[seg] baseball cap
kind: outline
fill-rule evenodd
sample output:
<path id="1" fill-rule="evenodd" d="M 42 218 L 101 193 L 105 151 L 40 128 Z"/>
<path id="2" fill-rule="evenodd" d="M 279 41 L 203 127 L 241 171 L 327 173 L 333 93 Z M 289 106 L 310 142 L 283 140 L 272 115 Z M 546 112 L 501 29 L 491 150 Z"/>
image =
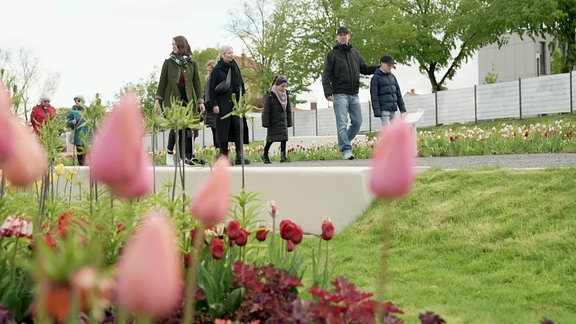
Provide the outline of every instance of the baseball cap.
<path id="1" fill-rule="evenodd" d="M 342 26 L 338 28 L 336 34 L 347 33 L 345 34 L 350 34 L 349 30 L 345 27 Z"/>
<path id="2" fill-rule="evenodd" d="M 397 64 L 396 63 L 393 57 L 389 55 L 384 55 L 380 60 L 381 63 L 385 63 L 393 65 L 393 64 Z"/>

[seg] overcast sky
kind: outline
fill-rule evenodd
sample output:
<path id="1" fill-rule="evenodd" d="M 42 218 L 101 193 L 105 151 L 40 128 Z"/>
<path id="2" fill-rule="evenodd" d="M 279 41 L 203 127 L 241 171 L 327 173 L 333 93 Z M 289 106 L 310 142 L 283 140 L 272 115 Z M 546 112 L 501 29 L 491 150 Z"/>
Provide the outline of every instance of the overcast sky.
<path id="1" fill-rule="evenodd" d="M 227 44 L 233 45 L 237 54 L 242 52 L 241 43 L 225 31 L 224 25 L 229 17 L 228 12 L 241 10 L 243 0 L 220 0 L 216 1 L 200 0 L 187 1 L 157 0 L 21 0 L 2 2 L 2 21 L 3 29 L 0 35 L 0 48 L 16 54 L 18 48 L 29 50 L 38 57 L 43 79 L 52 73 L 60 73 L 59 85 L 52 97 L 54 107 L 72 106 L 74 95 L 83 94 L 89 102 L 95 93 L 101 93 L 105 102 L 113 99 L 114 94 L 127 82 L 137 82 L 142 78 L 147 78 L 155 66 L 159 67 L 171 51 L 171 39 L 177 35 L 185 35 L 194 51 Z M 398 65 L 395 72 L 404 93 L 414 88 L 418 94 L 430 93 L 429 81 L 416 68 Z M 447 84 L 450 89 L 470 87 L 477 83 L 477 64 L 474 60 L 459 71 L 455 80 Z M 305 95 L 300 99 L 317 101 L 319 109 L 327 106 L 319 85 L 315 85 L 312 93 Z M 34 103 L 40 94 L 40 89 L 29 95 Z M 361 99 L 368 100 L 367 90 L 360 93 Z"/>

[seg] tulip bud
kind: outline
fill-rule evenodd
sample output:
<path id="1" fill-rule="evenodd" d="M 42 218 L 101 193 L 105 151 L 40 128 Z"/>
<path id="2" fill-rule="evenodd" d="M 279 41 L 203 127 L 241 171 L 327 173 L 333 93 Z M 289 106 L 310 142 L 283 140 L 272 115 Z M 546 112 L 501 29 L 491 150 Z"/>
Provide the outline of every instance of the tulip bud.
<path id="1" fill-rule="evenodd" d="M 230 176 L 228 168 L 231 164 L 227 157 L 222 156 L 217 160 L 211 173 L 205 179 L 198 189 L 190 204 L 190 210 L 193 217 L 209 226 L 223 221 L 227 216 L 230 203 Z"/>
<path id="2" fill-rule="evenodd" d="M 242 228 L 240 230 L 240 234 L 234 241 L 236 245 L 241 246 L 245 246 L 247 243 L 248 238 L 251 233 Z"/>
<path id="3" fill-rule="evenodd" d="M 157 316 L 164 315 L 175 309 L 180 304 L 183 285 L 182 268 L 178 244 L 176 240 L 177 235 L 167 216 L 158 211 L 151 211 L 144 217 L 139 230 L 126 244 L 117 267 L 117 298 L 119 306 L 127 311 L 149 316 Z"/>
<path id="4" fill-rule="evenodd" d="M 404 196 L 409 190 L 415 177 L 415 173 L 414 169 L 416 162 L 416 154 L 412 132 L 412 126 L 401 119 L 394 119 L 387 127 L 382 130 L 373 152 L 371 160 L 372 168 L 370 178 L 370 188 L 376 197 L 386 199 L 394 199 Z"/>
<path id="5" fill-rule="evenodd" d="M 267 236 L 267 235 L 269 231 L 265 226 L 260 226 L 260 228 L 256 233 L 256 239 L 261 242 L 266 240 Z"/>
<path id="6" fill-rule="evenodd" d="M 213 258 L 218 260 L 222 258 L 223 257 L 224 247 L 222 239 L 218 238 L 214 238 L 214 239 L 212 242 L 211 252 Z"/>
<path id="7" fill-rule="evenodd" d="M 230 240 L 236 240 L 241 234 L 241 228 L 238 220 L 231 220 L 228 224 L 227 228 L 226 229 L 227 234 Z"/>
<path id="8" fill-rule="evenodd" d="M 326 220 L 322 223 L 321 227 L 322 231 L 322 239 L 327 241 L 332 239 L 335 230 L 334 226 L 330 220 Z"/>

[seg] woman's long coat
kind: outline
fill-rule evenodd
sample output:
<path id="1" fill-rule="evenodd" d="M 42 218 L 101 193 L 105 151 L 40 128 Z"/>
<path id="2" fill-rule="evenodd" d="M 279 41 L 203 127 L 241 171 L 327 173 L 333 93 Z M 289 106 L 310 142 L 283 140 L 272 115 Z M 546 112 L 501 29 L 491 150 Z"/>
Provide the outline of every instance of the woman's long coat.
<path id="1" fill-rule="evenodd" d="M 181 70 L 180 66 L 170 59 L 166 59 L 163 64 L 158 85 L 156 96 L 155 98 L 161 100 L 163 108 L 167 108 L 171 107 L 172 99 L 180 100 L 180 92 L 178 88 L 178 84 Z M 196 61 L 190 61 L 184 72 L 185 82 L 185 89 L 187 98 L 189 103 L 192 102 L 192 108 L 196 111 L 199 101 L 203 96 L 202 88 L 200 82 L 199 73 Z"/>
<path id="2" fill-rule="evenodd" d="M 217 140 L 220 142 L 236 142 L 236 137 L 239 136 L 240 118 L 236 116 L 223 117 L 232 112 L 234 105 L 232 101 L 232 94 L 235 94 L 238 100 L 240 93 L 245 94 L 245 88 L 243 80 L 238 68 L 236 67 L 238 74 L 236 81 L 232 80 L 233 87 L 226 93 L 217 93 L 214 88 L 227 77 L 228 69 L 234 69 L 235 62 L 228 63 L 220 59 L 212 71 L 209 80 L 209 96 L 212 107 L 218 106 L 220 111 L 216 116 L 216 126 Z M 243 117 L 243 140 L 244 144 L 249 144 L 249 132 L 247 122 Z M 235 84 L 236 89 L 233 89 Z"/>
<path id="3" fill-rule="evenodd" d="M 276 94 L 271 91 L 265 96 L 262 114 L 262 126 L 267 128 L 267 134 L 266 141 L 271 142 L 288 141 L 288 128 L 292 126 L 292 114 L 289 95 L 287 92 L 287 102 L 286 109 L 283 108 Z"/>

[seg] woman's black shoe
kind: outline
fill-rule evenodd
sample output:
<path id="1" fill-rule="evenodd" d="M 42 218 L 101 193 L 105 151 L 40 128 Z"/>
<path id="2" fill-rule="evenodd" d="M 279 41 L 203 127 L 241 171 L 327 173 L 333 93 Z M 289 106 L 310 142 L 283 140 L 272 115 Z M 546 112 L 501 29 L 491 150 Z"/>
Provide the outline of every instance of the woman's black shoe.
<path id="1" fill-rule="evenodd" d="M 240 165 L 242 164 L 242 160 L 240 159 L 236 159 L 235 161 L 235 165 Z M 246 165 L 250 164 L 250 161 L 248 159 L 244 159 L 244 165 Z"/>
<path id="2" fill-rule="evenodd" d="M 270 160 L 268 155 L 264 154 L 266 155 L 262 155 L 261 158 L 263 163 L 266 164 L 271 164 L 271 160 Z"/>

